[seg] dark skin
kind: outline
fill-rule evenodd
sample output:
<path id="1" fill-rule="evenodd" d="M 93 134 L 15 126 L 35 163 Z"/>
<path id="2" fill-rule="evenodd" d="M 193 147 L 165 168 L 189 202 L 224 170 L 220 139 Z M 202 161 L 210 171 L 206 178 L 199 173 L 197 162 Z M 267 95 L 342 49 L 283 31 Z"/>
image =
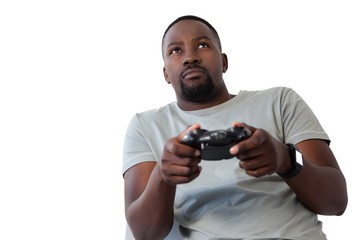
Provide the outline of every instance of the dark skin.
<path id="1" fill-rule="evenodd" d="M 125 185 L 125 205 L 127 221 L 136 239 L 164 239 L 171 229 L 174 217 L 173 206 L 177 184 L 187 183 L 198 177 L 201 171 L 199 150 L 180 143 L 179 140 L 189 131 L 202 127 L 198 124 L 194 124 L 175 137 L 168 140 L 165 144 L 160 162 L 156 163 L 151 159 L 147 162 L 141 163 L 132 167 L 124 173 Z M 184 20 L 177 23 L 169 30 L 164 39 L 163 53 L 164 61 L 164 78 L 174 89 L 179 107 L 188 111 L 202 109 L 218 105 L 232 98 L 228 91 L 221 75 L 228 69 L 228 60 L 226 55 L 221 52 L 218 42 L 214 35 L 206 25 L 200 22 L 192 20 Z M 304 168 L 297 176 L 284 180 L 294 192 L 301 203 L 315 213 L 325 215 L 340 215 L 345 211 L 347 204 L 347 191 L 345 179 L 340 169 L 336 159 L 328 144 L 322 140 L 313 139 L 301 142 L 296 146 L 303 153 L 304 161 Z M 265 130 L 253 127 L 242 123 L 236 122 L 232 125 L 248 127 L 252 132 L 251 137 L 233 146 L 229 151 L 239 159 L 239 167 L 245 170 L 248 175 L 259 178 L 271 174 L 288 172 L 292 167 L 287 146 L 274 138 Z M 202 86 L 210 75 L 214 85 L 214 90 L 195 100 L 190 100 L 182 93 L 180 84 L 181 80 L 186 87 Z"/>

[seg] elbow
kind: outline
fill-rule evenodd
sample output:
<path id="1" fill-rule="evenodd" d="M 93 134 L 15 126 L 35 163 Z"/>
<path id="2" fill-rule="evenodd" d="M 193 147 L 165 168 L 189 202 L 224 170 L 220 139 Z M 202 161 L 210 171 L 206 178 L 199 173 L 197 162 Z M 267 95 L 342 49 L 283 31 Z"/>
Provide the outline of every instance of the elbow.
<path id="1" fill-rule="evenodd" d="M 140 229 L 129 224 L 129 227 L 133 236 L 136 240 L 163 240 L 168 234 L 168 232 L 164 231 L 154 231 L 150 228 L 144 228 Z"/>
<path id="2" fill-rule="evenodd" d="M 339 216 L 343 215 L 347 207 L 348 203 L 348 198 L 346 190 L 344 191 L 338 191 L 337 194 L 333 194 L 333 191 L 331 194 L 327 194 L 323 193 L 322 197 L 317 196 L 307 200 L 298 198 L 306 208 L 315 213 L 320 215 L 333 216 Z"/>
<path id="3" fill-rule="evenodd" d="M 340 216 L 344 214 L 347 207 L 348 201 L 348 199 L 347 194 L 342 200 L 337 203 L 337 210 L 338 210 L 336 214 L 334 215 Z"/>
<path id="4" fill-rule="evenodd" d="M 326 215 L 330 216 L 331 215 L 336 216 L 340 216 L 344 214 L 346 210 L 348 203 L 348 197 L 346 193 L 342 195 L 337 197 L 338 198 L 331 200 L 333 201 L 328 201 L 328 204 L 322 204 L 322 206 L 319 206 L 317 213 L 322 215 Z"/>
<path id="5" fill-rule="evenodd" d="M 162 240 L 168 235 L 171 230 L 172 226 L 172 222 L 169 226 L 164 226 L 164 224 L 162 224 L 154 219 L 150 220 L 152 221 L 147 220 L 143 220 L 146 218 L 142 217 L 138 218 L 129 214 L 126 214 L 126 217 L 129 228 L 130 229 L 132 234 L 136 240 Z"/>
<path id="6" fill-rule="evenodd" d="M 337 181 L 340 183 L 331 185 L 333 186 L 331 193 L 329 194 L 327 200 L 328 198 L 327 204 L 322 205 L 324 206 L 324 213 L 319 213 L 325 215 L 329 215 L 340 216 L 344 214 L 346 210 L 348 204 L 348 200 L 347 185 L 345 180 L 342 175 L 342 181 Z M 326 196 L 326 194 L 323 195 Z"/>
<path id="7" fill-rule="evenodd" d="M 336 209 L 336 212 L 333 214 L 339 216 L 343 215 L 346 210 L 348 203 L 348 197 L 346 184 L 345 181 L 341 189 L 337 195 L 337 198 L 333 202 L 334 209 Z"/>

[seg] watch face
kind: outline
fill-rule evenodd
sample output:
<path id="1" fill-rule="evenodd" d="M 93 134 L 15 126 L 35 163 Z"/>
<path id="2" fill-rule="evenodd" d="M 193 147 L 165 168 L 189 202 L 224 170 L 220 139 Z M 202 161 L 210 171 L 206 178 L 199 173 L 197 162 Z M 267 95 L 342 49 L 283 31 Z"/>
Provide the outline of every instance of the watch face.
<path id="1" fill-rule="evenodd" d="M 303 165 L 303 158 L 302 154 L 295 145 L 290 145 L 290 147 L 294 152 L 295 157 L 295 161 L 300 164 Z"/>
<path id="2" fill-rule="evenodd" d="M 300 151 L 298 151 L 295 147 L 296 162 L 302 165 L 303 165 L 303 157 Z"/>

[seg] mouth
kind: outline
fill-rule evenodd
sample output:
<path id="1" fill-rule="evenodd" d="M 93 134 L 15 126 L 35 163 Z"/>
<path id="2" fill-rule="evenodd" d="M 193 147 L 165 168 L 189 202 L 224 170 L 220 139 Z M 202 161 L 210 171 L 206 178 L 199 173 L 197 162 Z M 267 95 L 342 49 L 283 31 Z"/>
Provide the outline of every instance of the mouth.
<path id="1" fill-rule="evenodd" d="M 186 70 L 181 74 L 181 78 L 185 80 L 188 79 L 197 79 L 203 76 L 205 72 L 203 69 L 199 68 L 191 68 Z"/>

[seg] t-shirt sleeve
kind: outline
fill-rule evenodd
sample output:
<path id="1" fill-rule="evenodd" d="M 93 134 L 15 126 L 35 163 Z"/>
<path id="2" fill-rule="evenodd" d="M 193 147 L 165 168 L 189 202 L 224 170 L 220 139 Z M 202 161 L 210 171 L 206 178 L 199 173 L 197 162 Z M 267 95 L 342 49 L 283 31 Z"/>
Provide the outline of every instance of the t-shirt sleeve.
<path id="1" fill-rule="evenodd" d="M 137 114 L 130 120 L 125 136 L 123 150 L 123 174 L 130 168 L 137 164 L 142 162 L 153 161 L 157 161 L 144 135 L 139 122 Z"/>
<path id="2" fill-rule="evenodd" d="M 289 88 L 283 93 L 282 106 L 283 104 L 282 110 L 284 125 L 285 138 L 285 142 L 295 144 L 304 140 L 311 139 L 323 139 L 330 143 L 330 140 L 317 118 L 311 109 L 308 105 L 300 96 L 300 95 L 293 90 Z"/>

